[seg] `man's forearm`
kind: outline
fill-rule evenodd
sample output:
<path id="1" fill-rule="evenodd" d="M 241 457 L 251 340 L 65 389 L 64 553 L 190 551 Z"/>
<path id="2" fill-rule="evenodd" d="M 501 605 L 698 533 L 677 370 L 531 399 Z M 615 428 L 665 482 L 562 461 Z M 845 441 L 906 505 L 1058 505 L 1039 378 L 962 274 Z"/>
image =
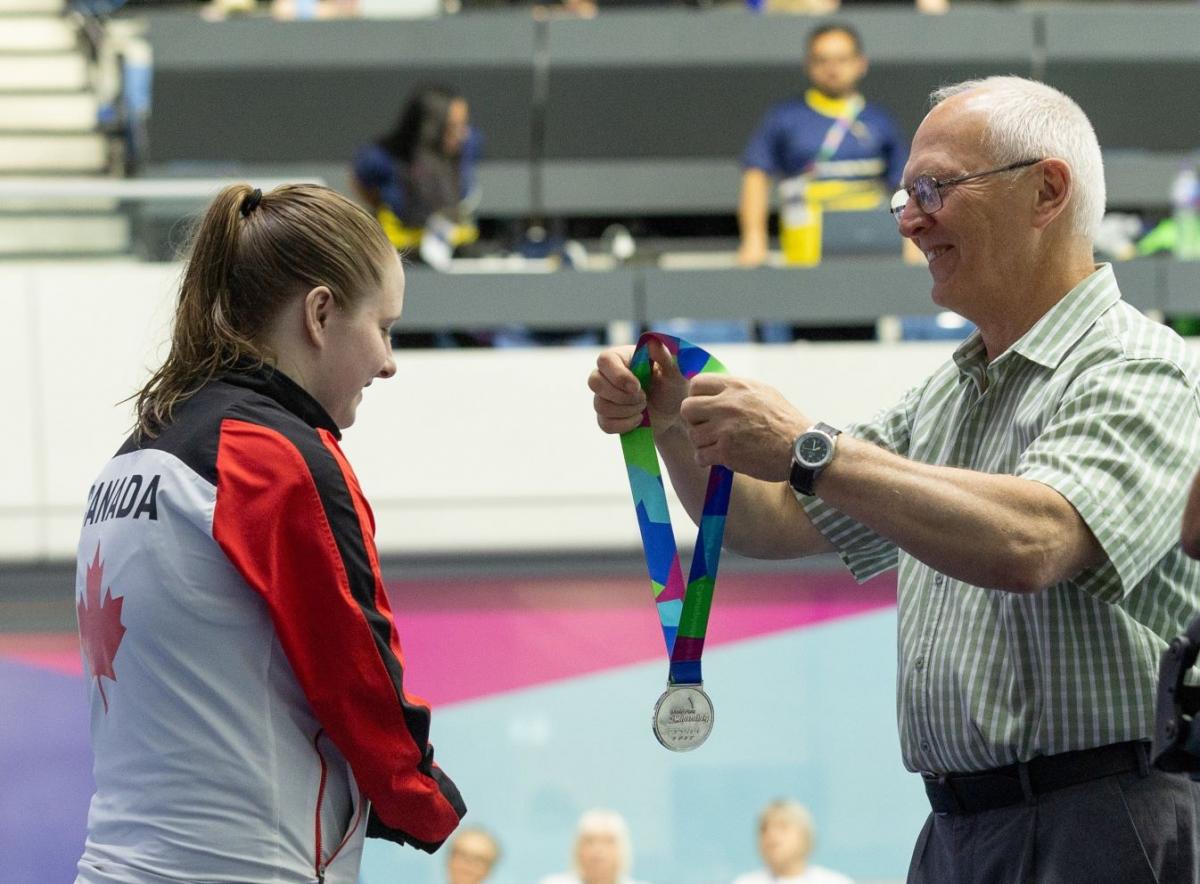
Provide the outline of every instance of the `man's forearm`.
<path id="1" fill-rule="evenodd" d="M 762 170 L 748 169 L 743 175 L 739 199 L 738 212 L 739 228 L 743 245 L 760 246 L 765 252 L 767 245 L 767 235 L 770 188 L 770 179 Z"/>
<path id="2" fill-rule="evenodd" d="M 1019 592 L 1036 592 L 1102 561 L 1104 553 L 1085 523 L 1069 502 L 1053 489 L 1033 480 L 913 462 L 859 439 L 840 438 L 835 459 L 819 478 L 815 489 L 825 502 L 864 524 L 936 570 L 975 585 Z"/>

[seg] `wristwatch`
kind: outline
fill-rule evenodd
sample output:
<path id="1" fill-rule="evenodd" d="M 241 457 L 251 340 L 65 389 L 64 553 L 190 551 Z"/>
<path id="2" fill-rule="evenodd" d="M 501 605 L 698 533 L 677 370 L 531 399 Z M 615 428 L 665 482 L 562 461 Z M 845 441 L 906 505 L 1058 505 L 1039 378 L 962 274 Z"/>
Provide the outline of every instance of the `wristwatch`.
<path id="1" fill-rule="evenodd" d="M 814 495 L 814 484 L 821 471 L 832 461 L 836 447 L 836 438 L 842 431 L 822 422 L 818 422 L 814 427 L 797 437 L 793 444 L 793 453 L 789 484 L 797 493 L 807 496 Z"/>

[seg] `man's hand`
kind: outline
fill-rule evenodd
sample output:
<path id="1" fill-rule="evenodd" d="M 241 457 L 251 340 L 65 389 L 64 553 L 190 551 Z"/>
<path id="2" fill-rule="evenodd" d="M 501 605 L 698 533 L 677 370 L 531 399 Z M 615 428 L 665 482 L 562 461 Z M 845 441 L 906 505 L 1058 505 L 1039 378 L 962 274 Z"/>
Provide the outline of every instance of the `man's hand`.
<path id="1" fill-rule="evenodd" d="M 766 262 L 768 251 L 765 240 L 749 237 L 740 244 L 736 257 L 737 264 L 742 267 L 760 267 Z"/>
<path id="2" fill-rule="evenodd" d="M 702 466 L 723 465 L 736 472 L 771 482 L 786 481 L 790 470 L 792 443 L 796 437 L 811 427 L 813 422 L 794 407 L 773 387 L 757 381 L 716 374 L 701 374 L 692 379 L 687 397 L 681 404 L 680 413 L 696 455 L 697 463 Z"/>
<path id="3" fill-rule="evenodd" d="M 605 350 L 597 359 L 597 367 L 589 376 L 588 385 L 594 394 L 594 407 L 599 425 L 605 433 L 620 434 L 640 426 L 642 412 L 647 406 L 647 397 L 629 366 L 634 350 L 632 345 Z M 682 376 L 670 351 L 660 341 L 651 341 L 648 346 L 653 368 L 649 399 L 650 421 L 656 435 L 680 425 L 680 405 L 687 394 L 688 382 Z"/>

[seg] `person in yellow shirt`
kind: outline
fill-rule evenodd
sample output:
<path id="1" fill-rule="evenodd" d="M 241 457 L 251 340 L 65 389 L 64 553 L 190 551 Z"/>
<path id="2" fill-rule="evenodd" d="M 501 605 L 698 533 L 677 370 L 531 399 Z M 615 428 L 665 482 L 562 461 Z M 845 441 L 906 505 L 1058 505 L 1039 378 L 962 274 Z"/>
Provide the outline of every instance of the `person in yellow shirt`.
<path id="1" fill-rule="evenodd" d="M 789 263 L 814 264 L 819 260 L 819 213 L 824 210 L 883 209 L 883 196 L 897 189 L 908 154 L 908 142 L 886 110 L 865 100 L 857 88 L 869 69 L 859 33 L 848 24 L 825 24 L 814 29 L 808 36 L 805 67 L 810 86 L 802 96 L 772 106 L 750 139 L 742 158 L 743 171 L 738 209 L 740 236 L 738 263 L 744 266 L 760 266 L 767 257 L 770 190 L 773 179 L 779 181 L 782 210 L 781 227 L 784 249 Z"/>

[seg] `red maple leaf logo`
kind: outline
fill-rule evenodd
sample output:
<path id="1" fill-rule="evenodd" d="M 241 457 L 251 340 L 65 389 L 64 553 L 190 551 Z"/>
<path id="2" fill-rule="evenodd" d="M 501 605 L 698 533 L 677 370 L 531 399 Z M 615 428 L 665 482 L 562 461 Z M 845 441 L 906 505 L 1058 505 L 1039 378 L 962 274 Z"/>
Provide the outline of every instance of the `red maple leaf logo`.
<path id="1" fill-rule="evenodd" d="M 100 546 L 98 542 L 95 558 L 86 571 L 86 594 L 77 604 L 77 610 L 82 652 L 92 674 L 96 679 L 104 704 L 105 714 L 109 710 L 101 676 L 116 681 L 116 676 L 113 667 L 113 660 L 126 629 L 121 622 L 121 613 L 124 597 L 113 599 L 110 586 L 102 602 L 100 596 L 103 579 L 103 564 L 100 558 Z"/>

